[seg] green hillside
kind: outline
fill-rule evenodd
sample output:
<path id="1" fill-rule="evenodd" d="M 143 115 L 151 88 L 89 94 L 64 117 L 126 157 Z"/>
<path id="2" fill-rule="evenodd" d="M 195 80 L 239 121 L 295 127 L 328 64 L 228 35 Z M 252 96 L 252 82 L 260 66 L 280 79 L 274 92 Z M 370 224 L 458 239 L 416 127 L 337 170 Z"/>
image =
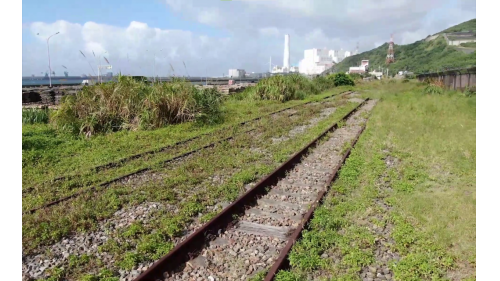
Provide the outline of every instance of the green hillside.
<path id="1" fill-rule="evenodd" d="M 448 68 L 459 68 L 472 66 L 476 64 L 476 52 L 468 54 L 452 46 L 448 46 L 442 34 L 437 37 L 433 40 L 426 42 L 425 39 L 406 45 L 394 45 L 395 62 L 389 65 L 389 74 L 393 75 L 399 71 L 407 70 L 416 73 L 420 73 L 441 70 Z M 359 66 L 362 59 L 369 59 L 370 71 L 380 68 L 378 67 L 387 68 L 385 63 L 388 47 L 388 42 L 379 47 L 363 53 L 346 58 L 334 68 L 333 72 L 346 72 L 352 66 Z M 475 31 L 475 19 L 474 19 L 447 29 L 446 32 L 457 29 L 464 30 L 464 28 Z"/>
<path id="2" fill-rule="evenodd" d="M 441 32 L 439 32 L 439 34 L 443 33 L 460 32 L 468 32 L 466 31 L 472 32 L 476 32 L 476 19 L 472 19 L 470 20 L 451 27 Z"/>

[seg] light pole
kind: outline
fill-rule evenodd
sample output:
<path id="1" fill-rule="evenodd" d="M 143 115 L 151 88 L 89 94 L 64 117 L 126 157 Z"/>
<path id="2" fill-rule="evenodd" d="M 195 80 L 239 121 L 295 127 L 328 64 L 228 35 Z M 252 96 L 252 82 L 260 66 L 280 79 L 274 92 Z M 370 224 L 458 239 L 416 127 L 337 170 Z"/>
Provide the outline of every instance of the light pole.
<path id="1" fill-rule="evenodd" d="M 155 84 L 156 80 L 156 51 L 153 51 L 154 62 L 153 77 L 153 81 Z M 161 52 L 163 49 L 158 50 Z M 145 50 L 148 51 L 149 53 L 149 50 Z"/>
<path id="2" fill-rule="evenodd" d="M 98 65 L 98 82 L 100 81 L 101 84 L 102 82 L 102 76 L 100 71 L 102 67 L 101 62 L 101 56 L 102 56 L 108 52 L 106 50 L 105 52 L 100 54 L 98 60 L 99 60 Z"/>
<path id="3" fill-rule="evenodd" d="M 56 35 L 60 33 L 61 32 L 58 32 L 50 36 L 46 39 L 47 43 L 48 60 L 49 70 L 49 87 L 53 86 L 51 84 L 51 77 L 52 73 L 50 61 L 50 55 L 49 44 L 49 40 L 51 37 Z M 36 34 L 39 35 L 39 33 Z"/>

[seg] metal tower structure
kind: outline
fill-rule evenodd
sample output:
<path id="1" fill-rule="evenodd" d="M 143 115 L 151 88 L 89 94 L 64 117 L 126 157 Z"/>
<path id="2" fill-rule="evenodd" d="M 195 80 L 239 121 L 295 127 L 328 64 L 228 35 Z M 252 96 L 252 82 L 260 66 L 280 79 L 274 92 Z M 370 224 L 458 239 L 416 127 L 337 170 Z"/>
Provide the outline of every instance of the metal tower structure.
<path id="1" fill-rule="evenodd" d="M 394 47 L 393 38 L 393 34 L 391 34 L 391 38 L 389 44 L 386 60 L 386 64 L 389 64 L 394 62 Z"/>

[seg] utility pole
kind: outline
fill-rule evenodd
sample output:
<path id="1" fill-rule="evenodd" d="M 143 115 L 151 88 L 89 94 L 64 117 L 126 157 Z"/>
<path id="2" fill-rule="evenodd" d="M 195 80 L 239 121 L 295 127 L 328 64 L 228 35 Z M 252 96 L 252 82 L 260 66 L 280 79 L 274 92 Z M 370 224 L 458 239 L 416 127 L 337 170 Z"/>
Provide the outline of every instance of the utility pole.
<path id="1" fill-rule="evenodd" d="M 58 32 L 50 36 L 46 39 L 47 43 L 48 62 L 49 70 L 49 87 L 52 87 L 51 80 L 52 71 L 51 68 L 50 55 L 49 44 L 49 40 L 51 37 L 56 35 L 60 33 L 61 32 Z M 39 35 L 39 33 L 36 34 Z"/>

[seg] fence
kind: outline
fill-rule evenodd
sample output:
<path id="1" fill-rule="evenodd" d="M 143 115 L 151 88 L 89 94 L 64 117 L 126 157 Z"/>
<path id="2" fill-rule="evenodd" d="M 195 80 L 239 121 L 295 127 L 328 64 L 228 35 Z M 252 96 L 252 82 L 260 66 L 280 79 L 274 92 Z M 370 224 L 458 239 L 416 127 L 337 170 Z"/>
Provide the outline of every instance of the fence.
<path id="1" fill-rule="evenodd" d="M 445 86 L 450 89 L 458 90 L 462 90 L 466 88 L 476 87 L 476 67 L 470 67 L 472 68 L 460 69 L 446 70 L 446 71 L 430 73 L 420 74 L 416 75 L 418 80 L 423 82 L 426 78 L 435 79 L 442 81 Z"/>

